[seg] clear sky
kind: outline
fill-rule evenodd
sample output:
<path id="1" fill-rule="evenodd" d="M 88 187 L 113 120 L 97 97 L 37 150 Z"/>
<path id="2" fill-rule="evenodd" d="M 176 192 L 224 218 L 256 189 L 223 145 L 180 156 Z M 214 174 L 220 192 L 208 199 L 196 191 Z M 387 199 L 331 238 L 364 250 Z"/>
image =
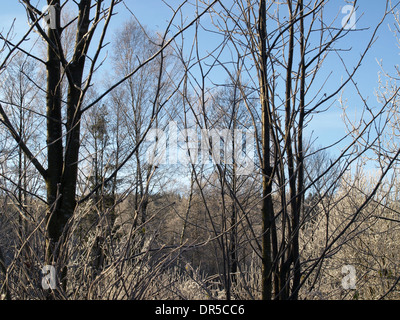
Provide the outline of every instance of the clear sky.
<path id="1" fill-rule="evenodd" d="M 393 17 L 390 15 L 381 26 L 377 35 L 376 41 L 368 52 L 355 78 L 358 87 L 364 98 L 368 102 L 368 107 L 372 109 L 380 107 L 375 96 L 375 91 L 379 87 L 378 78 L 378 73 L 382 71 L 379 62 L 381 61 L 386 72 L 395 75 L 395 66 L 398 65 L 400 49 L 394 34 L 390 29 L 393 29 Z M 354 61 L 354 65 L 367 45 L 377 24 L 381 21 L 385 7 L 385 1 L 380 0 L 374 1 L 368 0 L 358 1 L 357 18 L 357 29 L 369 29 L 364 31 L 357 31 L 352 35 L 343 39 L 343 49 L 352 49 L 349 53 L 342 55 L 350 61 Z M 337 127 L 333 122 L 330 113 L 325 114 L 327 115 L 322 115 L 322 121 L 313 123 L 317 126 L 321 126 L 320 135 L 323 141 L 329 141 L 330 138 L 338 137 L 343 134 L 344 126 L 340 121 L 337 121 Z M 352 85 L 344 91 L 344 96 L 349 115 L 353 115 L 353 117 L 359 119 L 361 111 L 364 107 L 364 103 L 360 98 Z M 324 130 L 331 134 L 323 134 Z M 338 116 L 340 111 L 336 110 Z M 339 3 L 343 1 L 335 1 Z"/>
<path id="2" fill-rule="evenodd" d="M 386 71 L 394 74 L 394 68 L 398 63 L 400 49 L 398 47 L 393 33 L 389 31 L 389 25 L 393 25 L 393 21 L 389 17 L 382 25 L 376 42 L 365 58 L 356 78 L 359 88 L 371 107 L 377 106 L 374 92 L 378 86 L 378 73 L 381 69 L 377 61 L 382 60 Z M 370 28 L 363 31 L 357 31 L 344 38 L 337 46 L 343 49 L 353 49 L 347 53 L 343 52 L 343 56 L 351 62 L 355 63 L 364 50 L 368 40 L 382 16 L 385 0 L 359 0 L 356 14 L 357 22 L 357 29 Z M 154 30 L 164 30 L 172 14 L 170 9 L 160 0 L 127 0 L 125 2 L 129 8 L 143 24 Z M 314 131 L 314 137 L 318 137 L 317 145 L 326 145 L 335 141 L 338 137 L 342 136 L 345 129 L 341 119 L 342 112 L 337 101 L 329 112 L 316 115 L 308 128 L 309 134 Z M 9 0 L 0 13 L 0 30 L 7 31 L 14 18 L 16 18 L 16 26 L 15 30 L 19 35 L 27 28 L 26 15 L 22 5 L 16 0 Z M 347 103 L 349 113 L 356 114 L 356 111 L 361 110 L 363 103 L 355 93 L 351 85 L 344 93 Z M 326 12 L 333 17 L 337 16 L 336 22 L 338 29 L 344 15 L 340 10 L 348 3 L 344 0 L 332 0 L 326 8 Z M 118 28 L 130 15 L 123 5 L 117 10 L 121 13 L 113 22 L 112 28 Z M 332 76 L 332 81 L 327 86 L 327 93 L 339 82 L 344 70 L 338 65 L 337 71 Z M 186 5 L 187 22 L 195 13 L 192 7 Z M 44 1 L 32 1 L 32 3 L 39 3 L 38 7 L 44 6 Z M 166 1 L 174 6 L 182 1 Z M 326 70 L 335 70 L 332 65 L 328 65 Z M 212 46 L 213 44 L 211 39 L 208 44 Z M 231 1 L 227 0 L 224 4 Z"/>

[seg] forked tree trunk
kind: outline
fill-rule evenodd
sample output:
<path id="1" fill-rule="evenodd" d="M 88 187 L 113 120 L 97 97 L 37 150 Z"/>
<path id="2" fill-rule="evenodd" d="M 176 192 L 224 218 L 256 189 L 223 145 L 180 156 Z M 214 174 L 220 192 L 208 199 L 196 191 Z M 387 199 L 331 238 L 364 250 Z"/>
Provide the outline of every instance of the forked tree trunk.
<path id="1" fill-rule="evenodd" d="M 47 86 L 47 104 L 48 168 L 46 182 L 48 203 L 46 259 L 46 263 L 50 265 L 57 263 L 62 243 L 61 239 L 69 220 L 73 215 L 76 205 L 76 192 L 80 142 L 81 103 L 83 98 L 82 81 L 86 55 L 89 45 L 90 39 L 88 35 L 90 20 L 91 0 L 82 0 L 79 4 L 76 41 L 72 61 L 67 65 L 63 64 L 63 55 L 61 47 L 60 9 L 60 1 L 51 2 L 57 7 L 56 29 L 49 29 L 48 34 L 50 41 L 48 45 Z M 62 131 L 61 76 L 61 66 L 63 66 L 68 80 L 67 113 L 67 120 L 65 138 Z M 61 269 L 65 276 L 62 264 Z M 65 148 L 62 147 L 65 140 Z"/>

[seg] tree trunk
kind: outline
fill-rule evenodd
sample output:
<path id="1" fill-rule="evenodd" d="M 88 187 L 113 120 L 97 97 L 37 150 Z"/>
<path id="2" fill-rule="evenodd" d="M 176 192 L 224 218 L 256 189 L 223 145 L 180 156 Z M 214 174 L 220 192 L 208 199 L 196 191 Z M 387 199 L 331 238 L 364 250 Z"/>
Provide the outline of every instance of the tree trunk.
<path id="1" fill-rule="evenodd" d="M 46 99 L 47 109 L 47 156 L 48 166 L 46 178 L 46 182 L 48 209 L 47 217 L 46 262 L 47 266 L 55 263 L 56 251 L 56 245 L 62 232 L 63 227 L 61 221 L 59 194 L 59 187 L 61 180 L 63 165 L 62 125 L 61 98 L 61 62 L 59 56 L 59 47 L 56 45 L 59 44 L 61 31 L 60 26 L 60 2 L 55 0 L 56 11 L 56 29 L 49 29 L 48 36 L 51 43 L 48 44 L 47 79 L 47 95 Z"/>
<path id="2" fill-rule="evenodd" d="M 81 106 L 83 95 L 81 88 L 86 55 L 89 45 L 90 39 L 88 35 L 90 19 L 91 0 L 82 0 L 79 4 L 79 13 L 75 48 L 72 60 L 68 65 L 64 66 L 68 81 L 67 112 L 67 121 L 65 137 L 65 153 L 63 153 L 63 139 L 61 123 L 61 68 L 63 56 L 61 46 L 60 9 L 60 1 L 55 1 L 57 15 L 56 24 L 56 29 L 47 31 L 50 41 L 48 48 L 48 64 L 47 69 L 48 77 L 47 105 L 48 161 L 48 173 L 46 183 L 49 208 L 47 223 L 47 234 L 46 263 L 50 265 L 57 263 L 62 243 L 60 242 L 68 221 L 73 215 L 76 205 L 76 194 L 80 141 L 80 134 Z M 65 277 L 65 269 L 61 263 L 60 268 Z"/>
<path id="3" fill-rule="evenodd" d="M 272 192 L 272 170 L 270 156 L 271 151 L 270 146 L 270 131 L 271 127 L 267 81 L 267 57 L 266 34 L 266 4 L 265 0 L 260 1 L 258 28 L 259 34 L 259 67 L 260 97 L 262 112 L 262 206 L 261 210 L 262 218 L 262 300 L 270 300 L 272 296 L 272 278 L 271 227 L 274 215 L 273 211 Z"/>

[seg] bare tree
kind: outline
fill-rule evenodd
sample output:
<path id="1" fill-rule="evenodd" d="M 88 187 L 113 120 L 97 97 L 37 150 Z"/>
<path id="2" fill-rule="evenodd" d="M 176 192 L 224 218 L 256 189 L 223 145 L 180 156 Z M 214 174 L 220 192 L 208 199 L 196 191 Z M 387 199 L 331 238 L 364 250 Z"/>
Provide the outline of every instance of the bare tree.
<path id="1" fill-rule="evenodd" d="M 93 84 L 95 73 L 102 64 L 102 54 L 104 50 L 106 36 L 117 5 L 121 2 L 114 0 L 108 2 L 84 0 L 75 3 L 74 13 L 68 15 L 70 20 L 61 25 L 62 13 L 69 1 L 62 2 L 57 0 L 48 1 L 48 12 L 42 12 L 28 1 L 22 1 L 29 19 L 30 28 L 20 42 L 14 43 L 2 37 L 10 50 L 1 67 L 5 67 L 13 52 L 19 51 L 42 64 L 46 69 L 46 132 L 47 136 L 46 143 L 47 165 L 34 153 L 28 143 L 11 122 L 4 108 L 0 108 L 3 123 L 21 149 L 45 182 L 47 211 L 45 223 L 46 243 L 45 264 L 56 266 L 63 291 L 67 288 L 66 278 L 69 255 L 67 251 L 70 228 L 73 224 L 74 213 L 78 210 L 77 203 L 82 204 L 90 199 L 92 195 L 114 178 L 117 174 L 136 153 L 151 127 L 156 123 L 157 116 L 174 92 L 167 93 L 162 90 L 165 83 L 162 79 L 164 72 L 164 52 L 173 39 L 187 30 L 193 22 L 200 18 L 208 9 L 194 17 L 192 21 L 176 32 L 171 38 L 167 38 L 173 21 L 180 9 L 186 2 L 176 9 L 172 9 L 172 18 L 164 33 L 154 45 L 154 49 L 144 53 L 143 59 L 137 64 L 130 65 L 126 72 L 91 102 L 87 101 L 88 90 Z M 154 93 L 147 128 L 141 127 L 141 136 L 137 137 L 134 147 L 109 175 L 78 201 L 77 188 L 80 157 L 82 116 L 110 93 L 131 78 L 147 65 L 158 59 L 159 63 L 158 76 L 155 81 Z M 34 29 L 47 46 L 46 59 L 25 50 L 21 44 Z M 62 35 L 67 31 L 70 35 L 71 28 L 75 30 L 75 42 L 72 47 L 64 46 Z M 48 28 L 44 28 L 42 22 L 48 13 L 50 24 Z M 63 81 L 65 85 L 66 96 L 62 90 Z"/>
<path id="2" fill-rule="evenodd" d="M 330 105 L 332 100 L 346 87 L 353 86 L 357 87 L 354 78 L 359 67 L 375 39 L 377 33 L 390 11 L 387 5 L 381 21 L 373 28 L 370 39 L 356 64 L 351 68 L 346 64 L 344 56 L 337 47 L 343 37 L 351 37 L 353 30 L 347 28 L 338 21 L 339 27 L 334 27 L 336 20 L 327 21 L 325 10 L 326 2 L 289 1 L 281 3 L 262 1 L 236 1 L 230 6 L 214 7 L 214 26 L 227 42 L 207 57 L 212 61 L 207 64 L 212 67 L 222 67 L 229 74 L 234 74 L 227 66 L 238 59 L 223 60 L 221 52 L 226 48 L 230 48 L 231 55 L 236 55 L 243 66 L 240 81 L 241 95 L 246 105 L 258 138 L 257 145 L 260 167 L 260 179 L 262 183 L 261 212 L 263 224 L 261 233 L 260 254 L 262 265 L 262 299 L 297 299 L 301 288 L 304 284 L 299 240 L 301 227 L 307 218 L 304 214 L 304 201 L 306 193 L 323 177 L 334 172 L 340 176 L 361 153 L 348 157 L 347 152 L 352 149 L 356 141 L 361 141 L 368 130 L 372 128 L 373 121 L 365 125 L 350 128 L 353 139 L 349 145 L 320 175 L 309 180 L 305 174 L 311 170 L 306 168 L 307 151 L 305 141 L 305 129 L 312 116 Z M 329 78 L 324 77 L 320 71 L 322 64 L 336 55 L 339 64 L 343 66 L 344 78 L 341 84 L 326 92 L 325 86 Z M 259 95 L 259 109 L 254 109 L 244 88 L 250 88 Z M 326 246 L 326 251 L 340 238 L 341 234 Z M 323 260 L 324 253 L 311 270 Z M 334 188 L 335 181 L 329 181 L 333 184 L 328 190 Z M 369 149 L 369 144 L 364 148 L 364 152 Z M 352 5 L 357 8 L 357 0 Z M 210 73 L 210 69 L 202 74 Z"/>

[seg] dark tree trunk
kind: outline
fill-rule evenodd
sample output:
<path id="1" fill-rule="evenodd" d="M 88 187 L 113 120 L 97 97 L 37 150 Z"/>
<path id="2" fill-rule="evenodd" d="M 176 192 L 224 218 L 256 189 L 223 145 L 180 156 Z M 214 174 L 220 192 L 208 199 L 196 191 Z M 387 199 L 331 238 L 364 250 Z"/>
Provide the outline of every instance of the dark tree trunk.
<path id="1" fill-rule="evenodd" d="M 259 34 L 259 65 L 260 97 L 262 112 L 262 200 L 262 206 L 261 210 L 262 218 L 262 300 L 270 300 L 272 296 L 272 257 L 271 234 L 271 227 L 274 215 L 273 211 L 272 192 L 272 176 L 270 139 L 271 121 L 270 117 L 267 81 L 267 57 L 266 34 L 266 4 L 265 0 L 261 0 L 260 3 L 258 28 Z"/>
<path id="2" fill-rule="evenodd" d="M 58 262 L 59 252 L 61 245 L 60 241 L 69 220 L 73 215 L 76 205 L 76 191 L 78 171 L 80 140 L 81 105 L 83 97 L 81 87 L 86 55 L 89 45 L 90 39 L 88 35 L 90 20 L 89 14 L 91 4 L 91 0 L 81 0 L 79 6 L 79 11 L 75 49 L 72 61 L 67 65 L 63 64 L 63 55 L 61 47 L 60 8 L 60 1 L 52 2 L 57 8 L 56 29 L 47 31 L 50 41 L 48 45 L 47 86 L 47 104 L 48 164 L 48 172 L 46 181 L 48 205 L 47 234 L 46 263 L 51 265 Z M 61 66 L 63 66 L 68 80 L 68 93 L 66 106 L 67 110 L 67 120 L 65 138 L 63 136 L 61 117 L 62 100 L 61 91 Z M 60 268 L 65 276 L 65 270 L 61 263 Z M 65 142 L 65 153 L 63 146 L 63 138 Z"/>

